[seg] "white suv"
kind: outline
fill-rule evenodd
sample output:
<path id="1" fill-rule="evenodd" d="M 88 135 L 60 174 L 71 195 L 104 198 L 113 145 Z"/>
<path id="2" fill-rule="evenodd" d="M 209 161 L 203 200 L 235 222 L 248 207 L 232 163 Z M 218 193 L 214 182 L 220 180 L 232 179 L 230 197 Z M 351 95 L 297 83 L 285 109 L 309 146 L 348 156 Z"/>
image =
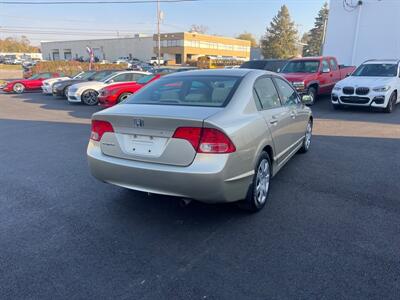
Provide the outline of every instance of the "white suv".
<path id="1" fill-rule="evenodd" d="M 399 60 L 369 60 L 360 65 L 350 76 L 338 82 L 333 88 L 331 98 L 332 104 L 335 109 L 345 105 L 358 106 L 364 106 L 381 108 L 388 113 L 392 112 L 396 105 L 400 100 L 400 79 Z"/>

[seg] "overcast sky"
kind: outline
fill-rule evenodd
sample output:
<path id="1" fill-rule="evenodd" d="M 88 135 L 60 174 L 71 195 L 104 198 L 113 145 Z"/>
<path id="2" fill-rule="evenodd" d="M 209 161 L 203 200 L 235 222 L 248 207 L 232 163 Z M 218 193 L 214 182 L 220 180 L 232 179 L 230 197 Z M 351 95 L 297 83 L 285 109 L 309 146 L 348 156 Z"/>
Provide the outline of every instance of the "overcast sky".
<path id="1" fill-rule="evenodd" d="M 38 44 L 42 40 L 59 40 L 88 39 L 123 36 L 139 33 L 152 34 L 156 29 L 156 4 L 115 4 L 101 5 L 97 4 L 85 5 L 10 5 L 0 4 L 0 37 L 26 35 L 34 44 Z M 201 0 L 197 2 L 183 3 L 162 3 L 161 8 L 164 13 L 164 19 L 162 27 L 162 32 L 187 31 L 191 24 L 201 24 L 208 27 L 208 33 L 229 36 L 234 36 L 245 31 L 251 32 L 258 38 L 262 37 L 266 27 L 283 4 L 287 5 L 292 17 L 301 33 L 309 30 L 313 25 L 314 19 L 325 0 Z"/>

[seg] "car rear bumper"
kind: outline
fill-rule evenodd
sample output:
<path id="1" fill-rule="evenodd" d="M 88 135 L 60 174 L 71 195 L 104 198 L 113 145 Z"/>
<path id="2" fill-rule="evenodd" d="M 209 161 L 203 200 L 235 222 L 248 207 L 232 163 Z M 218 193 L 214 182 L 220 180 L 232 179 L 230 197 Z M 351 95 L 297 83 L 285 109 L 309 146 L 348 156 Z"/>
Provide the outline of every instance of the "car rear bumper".
<path id="1" fill-rule="evenodd" d="M 143 162 L 112 157 L 102 154 L 99 143 L 91 140 L 88 145 L 87 152 L 88 162 L 92 175 L 101 181 L 130 189 L 146 192 L 193 199 L 203 202 L 211 203 L 228 202 L 234 202 L 245 198 L 254 173 L 253 171 L 236 176 L 232 176 L 229 167 L 233 162 L 228 154 L 212 155 L 208 154 L 197 154 L 191 166 L 183 167 Z"/>

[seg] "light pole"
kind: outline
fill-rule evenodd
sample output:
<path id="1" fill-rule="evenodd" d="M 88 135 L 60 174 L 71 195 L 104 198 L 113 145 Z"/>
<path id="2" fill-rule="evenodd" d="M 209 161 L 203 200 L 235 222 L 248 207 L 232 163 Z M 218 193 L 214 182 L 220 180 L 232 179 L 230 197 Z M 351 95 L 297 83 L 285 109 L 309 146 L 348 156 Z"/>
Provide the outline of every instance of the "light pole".
<path id="1" fill-rule="evenodd" d="M 157 0 L 157 46 L 158 50 L 157 57 L 157 62 L 159 68 L 160 66 L 160 59 L 161 53 L 160 36 L 160 5 L 159 0 Z"/>

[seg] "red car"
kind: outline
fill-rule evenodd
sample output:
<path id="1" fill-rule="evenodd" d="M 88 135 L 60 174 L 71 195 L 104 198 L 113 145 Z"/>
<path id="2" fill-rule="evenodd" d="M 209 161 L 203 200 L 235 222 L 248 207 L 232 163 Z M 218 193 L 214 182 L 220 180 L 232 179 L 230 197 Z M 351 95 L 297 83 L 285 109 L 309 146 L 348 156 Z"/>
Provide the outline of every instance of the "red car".
<path id="1" fill-rule="evenodd" d="M 6 85 L 3 89 L 3 91 L 8 92 L 14 92 L 20 94 L 27 90 L 36 90 L 41 89 L 42 83 L 45 80 L 51 78 L 59 77 L 63 74 L 58 73 L 46 72 L 47 73 L 42 73 L 36 74 L 27 79 L 18 79 L 7 83 Z"/>
<path id="2" fill-rule="evenodd" d="M 103 88 L 99 91 L 99 96 L 98 98 L 100 106 L 107 108 L 117 104 L 124 100 L 147 84 L 160 78 L 162 75 L 158 74 L 156 75 L 151 75 L 145 76 L 141 78 L 135 82 L 131 82 L 119 83 L 110 85 Z"/>

